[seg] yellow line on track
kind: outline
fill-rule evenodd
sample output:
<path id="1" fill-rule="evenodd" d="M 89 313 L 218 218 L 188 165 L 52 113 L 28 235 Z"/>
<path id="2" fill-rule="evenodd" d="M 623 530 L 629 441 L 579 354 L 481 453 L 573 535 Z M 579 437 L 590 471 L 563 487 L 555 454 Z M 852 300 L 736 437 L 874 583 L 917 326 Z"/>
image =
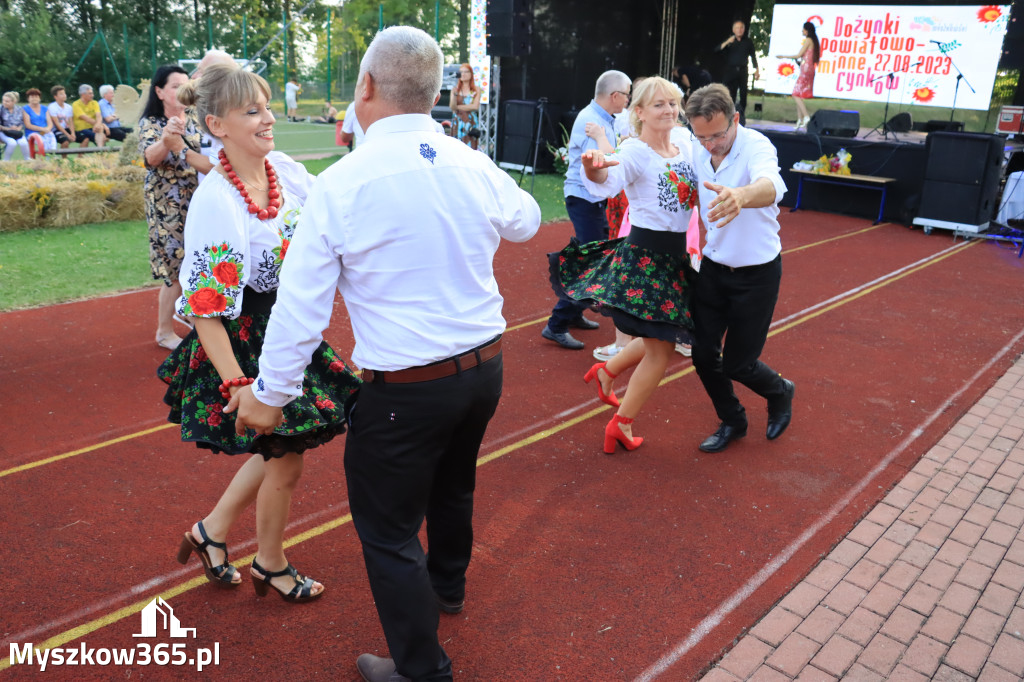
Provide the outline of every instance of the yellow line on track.
<path id="1" fill-rule="evenodd" d="M 767 336 L 773 336 L 842 306 L 903 278 L 940 262 L 981 241 L 965 242 L 963 247 L 949 252 L 849 296 L 821 309 L 810 313 L 772 330 Z M 158 595 L 147 598 L 54 636 L 35 647 L 41 650 L 57 647 L 138 613 Z M 550 428 L 539 431 L 518 441 L 479 458 L 477 462 L 478 467 L 556 434 L 610 409 L 606 404 L 591 410 Z M 295 535 L 283 544 L 287 548 L 318 536 L 350 522 L 352 514 L 347 514 Z M 158 594 L 166 600 L 207 583 L 205 575 L 191 579 Z M 694 372 L 692 365 L 662 379 L 659 386 L 672 382 Z M 250 565 L 256 554 L 251 554 L 234 563 L 238 566 Z M 11 664 L 9 659 L 0 661 L 0 671 L 9 668 Z M 127 436 L 117 440 L 126 440 L 133 436 Z M 158 427 L 150 432 L 167 427 Z"/>
<path id="2" fill-rule="evenodd" d="M 125 435 L 76 450 L 21 465 L 8 469 L 0 471 L 0 478 L 58 461 L 84 454 L 112 445 L 161 431 L 179 425 L 169 423 Z"/>

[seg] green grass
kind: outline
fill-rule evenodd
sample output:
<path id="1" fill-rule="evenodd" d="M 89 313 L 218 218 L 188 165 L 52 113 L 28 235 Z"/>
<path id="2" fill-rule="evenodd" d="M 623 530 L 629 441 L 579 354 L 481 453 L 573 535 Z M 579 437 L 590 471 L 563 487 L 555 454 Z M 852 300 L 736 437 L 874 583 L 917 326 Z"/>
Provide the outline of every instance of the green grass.
<path id="1" fill-rule="evenodd" d="M 68 228 L 33 230 L 0 234 L 0 311 L 40 306 L 159 285 L 151 274 L 148 256 L 148 229 L 144 220 L 113 223 L 89 224 Z M 534 185 L 534 195 L 540 205 L 544 221 L 564 220 L 566 215 L 562 194 L 562 175 L 537 175 Z M 337 156 L 305 160 L 304 164 L 311 173 L 318 174 L 341 158 Z M 522 186 L 529 192 L 531 176 L 523 177 Z M 518 180 L 518 173 L 511 176 Z"/>
<path id="2" fill-rule="evenodd" d="M 145 220 L 112 223 L 90 224 L 67 228 L 35 230 L 0 234 L 0 311 L 80 299 L 156 284 L 152 278 L 148 257 L 148 232 Z"/>

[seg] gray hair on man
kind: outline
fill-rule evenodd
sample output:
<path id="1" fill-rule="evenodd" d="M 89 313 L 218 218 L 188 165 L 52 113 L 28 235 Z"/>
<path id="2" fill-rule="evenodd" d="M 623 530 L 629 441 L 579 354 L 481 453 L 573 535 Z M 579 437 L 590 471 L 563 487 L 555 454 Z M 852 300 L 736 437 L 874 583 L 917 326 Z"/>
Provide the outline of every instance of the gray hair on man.
<path id="1" fill-rule="evenodd" d="M 627 92 L 631 85 L 631 79 L 623 72 L 616 70 L 609 70 L 600 75 L 597 80 L 595 88 L 595 98 L 604 95 L 608 95 L 616 91 Z"/>
<path id="2" fill-rule="evenodd" d="M 234 64 L 236 63 L 232 56 L 223 50 L 217 49 L 210 49 L 204 55 L 193 72 L 193 76 L 197 75 L 201 75 L 204 70 L 215 64 L 221 63 L 226 64 Z"/>
<path id="3" fill-rule="evenodd" d="M 109 92 L 113 92 L 114 88 L 111 84 L 102 84 L 99 89 L 99 94 L 102 98 Z"/>
<path id="4" fill-rule="evenodd" d="M 78 89 L 79 96 L 87 92 L 93 92 L 93 88 L 91 85 L 82 83 Z"/>
<path id="5" fill-rule="evenodd" d="M 407 113 L 429 113 L 439 95 L 442 81 L 443 55 L 437 42 L 427 33 L 417 28 L 406 26 L 397 26 L 384 29 L 375 36 L 361 61 L 359 75 L 360 79 L 368 72 L 371 76 L 376 90 L 383 99 Z"/>

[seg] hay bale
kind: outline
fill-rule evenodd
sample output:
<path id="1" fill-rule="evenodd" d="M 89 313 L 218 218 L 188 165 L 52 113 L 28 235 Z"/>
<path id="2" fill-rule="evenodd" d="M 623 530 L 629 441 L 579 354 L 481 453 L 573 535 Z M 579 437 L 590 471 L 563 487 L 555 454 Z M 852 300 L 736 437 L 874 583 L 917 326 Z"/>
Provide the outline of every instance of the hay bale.
<path id="1" fill-rule="evenodd" d="M 136 165 L 118 166 L 114 158 L 62 159 L 51 158 L 6 164 L 0 169 L 0 232 L 46 227 L 72 226 L 84 223 L 142 219 L 145 215 L 142 188 L 146 170 Z"/>

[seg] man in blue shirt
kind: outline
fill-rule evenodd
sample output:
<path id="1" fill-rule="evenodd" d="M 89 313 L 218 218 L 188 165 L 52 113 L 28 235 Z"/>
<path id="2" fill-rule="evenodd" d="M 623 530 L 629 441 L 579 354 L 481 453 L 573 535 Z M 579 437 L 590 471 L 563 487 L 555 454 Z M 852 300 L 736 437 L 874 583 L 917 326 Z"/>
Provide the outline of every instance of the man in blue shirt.
<path id="1" fill-rule="evenodd" d="M 110 132 L 109 138 L 114 140 L 123 142 L 128 132 L 131 132 L 131 128 L 126 128 L 122 126 L 113 104 L 113 98 L 115 91 L 114 87 L 108 84 L 102 84 L 99 90 L 100 97 L 99 104 L 102 117 Z"/>
<path id="2" fill-rule="evenodd" d="M 581 181 L 581 156 L 584 151 L 598 148 L 596 140 L 587 136 L 585 130 L 588 122 L 602 126 L 609 141 L 615 141 L 614 115 L 620 113 L 629 102 L 631 79 L 621 71 L 611 70 L 601 74 L 596 83 L 594 100 L 578 114 L 571 131 L 568 149 L 568 167 L 564 189 L 566 208 L 577 238 L 582 243 L 608 239 L 609 227 L 605 213 L 608 200 L 590 194 Z M 567 349 L 581 350 L 585 345 L 569 333 L 569 327 L 584 329 L 596 329 L 599 324 L 583 317 L 584 305 L 559 299 L 541 335 Z"/>

